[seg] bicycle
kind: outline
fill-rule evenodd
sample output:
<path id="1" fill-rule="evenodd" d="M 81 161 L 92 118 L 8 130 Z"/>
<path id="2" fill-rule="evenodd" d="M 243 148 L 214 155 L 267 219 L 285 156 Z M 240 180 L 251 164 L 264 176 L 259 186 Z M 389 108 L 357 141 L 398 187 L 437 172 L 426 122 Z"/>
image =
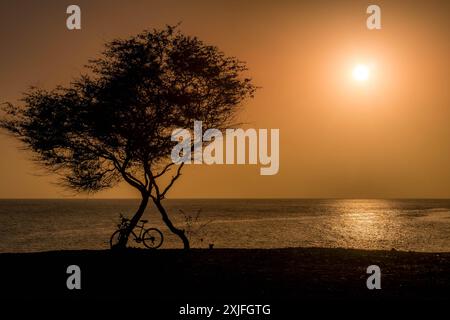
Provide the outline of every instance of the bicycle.
<path id="1" fill-rule="evenodd" d="M 151 228 L 145 229 L 144 226 L 149 220 L 139 220 L 142 224 L 136 226 L 134 230 L 132 230 L 128 237 L 129 242 L 132 236 L 132 240 L 139 244 L 142 242 L 144 246 L 150 249 L 157 249 L 162 245 L 163 241 L 163 234 L 159 229 L 155 228 Z M 111 249 L 120 242 L 122 236 L 124 236 L 130 222 L 130 220 L 122 216 L 121 217 L 121 222 L 118 226 L 118 230 L 113 233 L 110 239 L 110 243 Z M 133 231 L 136 229 L 140 229 L 139 235 Z"/>

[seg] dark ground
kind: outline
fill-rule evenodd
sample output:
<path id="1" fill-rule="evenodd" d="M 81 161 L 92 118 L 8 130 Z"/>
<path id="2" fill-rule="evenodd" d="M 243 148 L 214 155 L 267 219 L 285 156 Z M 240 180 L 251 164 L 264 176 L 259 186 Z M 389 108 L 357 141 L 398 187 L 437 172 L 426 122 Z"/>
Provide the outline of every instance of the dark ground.
<path id="1" fill-rule="evenodd" d="M 390 251 L 373 251 L 342 249 L 301 248 L 285 249 L 223 249 L 182 251 L 178 250 L 129 250 L 123 252 L 101 251 L 64 251 L 18 254 L 0 254 L 1 298 L 82 300 L 89 299 L 140 299 L 151 305 L 170 303 L 178 305 L 189 303 L 250 303 L 257 304 L 283 302 L 290 305 L 314 303 L 319 301 L 377 303 L 381 302 L 410 303 L 419 300 L 425 302 L 450 302 L 450 253 L 417 253 Z M 368 290 L 366 286 L 366 267 L 374 264 L 382 268 L 381 290 Z M 81 268 L 81 290 L 68 290 L 66 286 L 66 267 L 73 264 Z"/>

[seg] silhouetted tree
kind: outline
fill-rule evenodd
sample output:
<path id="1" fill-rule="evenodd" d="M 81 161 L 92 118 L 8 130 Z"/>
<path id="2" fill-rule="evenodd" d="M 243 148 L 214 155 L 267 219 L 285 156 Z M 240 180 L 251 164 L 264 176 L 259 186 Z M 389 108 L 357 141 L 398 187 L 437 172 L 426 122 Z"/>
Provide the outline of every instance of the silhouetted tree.
<path id="1" fill-rule="evenodd" d="M 176 165 L 171 161 L 170 154 L 175 142 L 171 142 L 171 132 L 177 128 L 193 128 L 193 120 L 203 121 L 204 127 L 223 129 L 233 124 L 236 113 L 243 100 L 254 95 L 255 88 L 250 79 L 244 76 L 246 65 L 233 57 L 227 57 L 215 47 L 207 45 L 195 37 L 183 35 L 177 28 L 169 26 L 161 30 L 146 31 L 128 39 L 109 42 L 98 59 L 90 60 L 86 67 L 88 72 L 72 82 L 68 87 L 60 86 L 51 91 L 34 88 L 25 93 L 20 106 L 14 106 L 8 102 L 4 108 L 6 114 L 0 125 L 23 142 L 36 155 L 35 160 L 49 169 L 60 174 L 64 185 L 81 192 L 93 192 L 112 187 L 123 180 L 140 192 L 141 198 L 140 205 L 130 222 L 128 233 L 135 227 L 143 214 L 151 198 L 167 227 L 182 240 L 185 249 L 189 249 L 189 241 L 184 231 L 173 224 L 162 202 L 179 176 L 184 164 Z M 126 246 L 127 236 L 118 246 Z M 161 178 L 170 174 L 169 180 Z"/>

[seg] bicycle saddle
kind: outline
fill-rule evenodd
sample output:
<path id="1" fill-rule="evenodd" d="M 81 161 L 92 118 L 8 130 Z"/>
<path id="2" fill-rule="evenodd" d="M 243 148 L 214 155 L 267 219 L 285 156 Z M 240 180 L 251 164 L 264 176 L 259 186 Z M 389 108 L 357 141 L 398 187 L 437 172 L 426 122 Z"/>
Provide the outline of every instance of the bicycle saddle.
<path id="1" fill-rule="evenodd" d="M 147 220 L 140 220 L 141 222 L 146 223 L 149 221 Z"/>

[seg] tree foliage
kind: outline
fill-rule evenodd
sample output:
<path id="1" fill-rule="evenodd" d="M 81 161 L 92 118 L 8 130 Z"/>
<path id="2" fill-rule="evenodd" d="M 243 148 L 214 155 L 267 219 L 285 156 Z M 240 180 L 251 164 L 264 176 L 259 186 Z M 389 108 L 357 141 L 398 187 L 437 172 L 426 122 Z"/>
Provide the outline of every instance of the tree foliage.
<path id="1" fill-rule="evenodd" d="M 60 86 L 52 90 L 33 88 L 25 93 L 19 105 L 13 105 L 9 103 L 5 106 L 6 116 L 1 120 L 0 125 L 23 142 L 35 154 L 35 160 L 53 172 L 58 172 L 66 186 L 78 191 L 93 192 L 112 187 L 123 180 L 140 191 L 143 196 L 150 197 L 155 201 L 161 201 L 180 174 L 182 166 L 175 166 L 169 158 L 174 143 L 170 139 L 172 131 L 177 128 L 192 128 L 194 120 L 202 121 L 205 127 L 222 129 L 233 124 L 239 109 L 245 99 L 253 96 L 255 88 L 250 78 L 245 77 L 246 65 L 234 57 L 228 57 L 216 47 L 204 44 L 199 38 L 184 35 L 174 26 L 160 30 L 145 31 L 127 39 L 119 39 L 108 43 L 99 57 L 88 62 L 86 72 L 66 87 Z M 157 180 L 174 169 L 177 169 L 165 187 Z"/>

